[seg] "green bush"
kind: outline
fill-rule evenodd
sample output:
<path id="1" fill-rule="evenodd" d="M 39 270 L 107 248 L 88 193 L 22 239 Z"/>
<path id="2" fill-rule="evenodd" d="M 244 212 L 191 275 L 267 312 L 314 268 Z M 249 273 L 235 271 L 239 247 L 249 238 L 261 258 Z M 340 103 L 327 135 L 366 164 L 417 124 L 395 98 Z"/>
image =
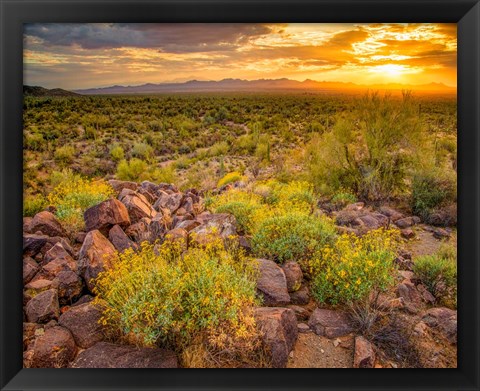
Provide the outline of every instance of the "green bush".
<path id="1" fill-rule="evenodd" d="M 118 162 L 124 159 L 125 155 L 124 153 L 124 149 L 118 144 L 114 144 L 110 149 L 110 157 L 111 157 L 113 161 Z"/>
<path id="2" fill-rule="evenodd" d="M 136 142 L 138 143 L 134 143 L 131 153 L 133 157 L 148 159 L 152 157 L 154 152 L 152 147 L 149 145 L 145 143 L 140 143 Z"/>
<path id="3" fill-rule="evenodd" d="M 456 201 L 456 174 L 449 177 L 437 170 L 431 170 L 414 176 L 412 184 L 412 192 L 411 205 L 413 213 L 425 220 L 428 220 L 429 215 L 434 209 L 447 203 Z"/>
<path id="4" fill-rule="evenodd" d="M 100 274 L 95 282 L 96 300 L 106 307 L 103 313 L 103 323 L 121 331 L 123 335 L 134 337 L 137 344 L 147 346 L 158 345 L 172 347 L 179 353 L 196 344 L 204 345 L 207 350 L 230 350 L 235 354 L 239 354 L 238 346 L 245 350 L 253 348 L 252 342 L 257 336 L 252 308 L 257 305 L 256 290 L 256 268 L 238 249 L 232 250 L 225 249 L 221 240 L 216 238 L 202 247 L 191 247 L 184 253 L 179 243 L 168 240 L 154 250 L 154 246 L 144 242 L 139 252 L 128 250 L 110 260 L 108 269 Z"/>
<path id="5" fill-rule="evenodd" d="M 64 145 L 64 146 L 57 148 L 54 153 L 54 157 L 57 162 L 61 164 L 63 164 L 72 163 L 75 156 L 75 150 L 73 146 L 68 145 Z"/>
<path id="6" fill-rule="evenodd" d="M 354 304 L 368 299 L 372 293 L 376 293 L 387 290 L 394 282 L 395 239 L 397 231 L 372 230 L 362 237 L 357 237 L 353 235 L 344 234 L 331 244 L 322 248 L 310 259 L 302 264 L 312 282 L 311 288 L 313 295 L 320 303 L 339 304 Z"/>
<path id="7" fill-rule="evenodd" d="M 269 217 L 262 221 L 252 238 L 252 244 L 253 250 L 256 255 L 274 260 L 279 263 L 283 263 L 290 260 L 299 261 L 307 259 L 324 246 L 331 243 L 335 236 L 335 229 L 333 223 L 325 218 L 319 218 L 301 213 L 295 212 L 288 212 L 282 215 Z"/>
<path id="8" fill-rule="evenodd" d="M 229 173 L 228 173 L 222 178 L 218 181 L 217 185 L 218 189 L 228 184 L 243 180 L 245 178 L 238 172 L 231 172 Z"/>
<path id="9" fill-rule="evenodd" d="M 172 164 L 163 167 L 155 168 L 146 171 L 141 178 L 143 180 L 150 180 L 157 183 L 167 183 L 171 184 L 176 183 L 176 174 L 174 165 Z"/>
<path id="10" fill-rule="evenodd" d="M 337 193 L 332 197 L 331 202 L 335 205 L 341 207 L 357 202 L 357 199 L 354 194 L 351 193 L 347 191 L 342 191 Z"/>
<path id="11" fill-rule="evenodd" d="M 23 217 L 31 217 L 41 211 L 45 208 L 47 204 L 46 200 L 44 196 L 40 194 L 34 195 L 25 195 L 23 202 Z"/>
<path id="12" fill-rule="evenodd" d="M 455 248 L 444 246 L 436 254 L 423 256 L 417 258 L 414 263 L 413 270 L 415 274 L 435 297 L 440 300 L 445 304 L 456 307 L 457 281 L 457 261 Z"/>
<path id="13" fill-rule="evenodd" d="M 128 161 L 126 160 L 121 160 L 117 167 L 116 175 L 118 179 L 122 180 L 131 181 L 139 181 L 141 176 L 147 169 L 147 163 L 142 160 L 135 158 Z"/>

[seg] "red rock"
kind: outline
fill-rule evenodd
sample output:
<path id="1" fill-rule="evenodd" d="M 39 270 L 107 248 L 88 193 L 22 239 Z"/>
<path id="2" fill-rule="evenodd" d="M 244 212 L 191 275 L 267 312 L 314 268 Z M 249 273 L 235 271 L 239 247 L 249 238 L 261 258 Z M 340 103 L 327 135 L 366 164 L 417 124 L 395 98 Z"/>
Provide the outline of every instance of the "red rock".
<path id="1" fill-rule="evenodd" d="M 40 293 L 31 299 L 28 303 L 26 307 L 26 313 L 28 322 L 37 323 L 45 323 L 53 319 L 57 319 L 59 315 L 59 304 L 57 292 L 55 289 L 50 289 Z"/>
<path id="2" fill-rule="evenodd" d="M 31 362 L 31 367 L 36 368 L 64 368 L 74 359 L 77 349 L 71 333 L 63 327 L 56 326 L 46 329 L 44 334 L 36 338 L 33 348 L 33 354 Z"/>
<path id="3" fill-rule="evenodd" d="M 27 256 L 23 258 L 23 283 L 26 284 L 32 280 L 32 279 L 39 270 L 40 268 L 38 264 L 32 258 Z"/>
<path id="4" fill-rule="evenodd" d="M 157 213 L 156 211 L 144 196 L 138 192 L 134 192 L 130 190 L 124 189 L 119 196 L 119 200 L 125 205 L 129 215 L 131 223 L 134 224 L 138 222 L 143 218 L 147 218 L 152 219 Z"/>
<path id="5" fill-rule="evenodd" d="M 338 311 L 316 308 L 310 318 L 308 324 L 313 331 L 318 335 L 324 336 L 328 338 L 334 338 L 347 335 L 353 331 L 353 327 L 347 314 L 341 311 Z"/>
<path id="6" fill-rule="evenodd" d="M 288 293 L 286 277 L 283 271 L 275 262 L 264 259 L 257 259 L 259 266 L 259 276 L 257 282 L 257 290 L 263 298 L 263 305 L 268 306 L 282 306 L 290 303 L 290 297 Z"/>
<path id="7" fill-rule="evenodd" d="M 57 288 L 58 291 L 59 301 L 61 305 L 71 304 L 76 298 L 80 296 L 83 290 L 83 283 L 81 279 L 75 272 L 71 271 L 61 271 L 56 277 L 53 281 L 53 285 Z"/>
<path id="8" fill-rule="evenodd" d="M 303 279 L 303 274 L 300 267 L 299 263 L 292 261 L 290 261 L 285 263 L 282 267 L 282 269 L 285 274 L 287 285 L 288 292 L 294 292 L 299 290 L 301 286 Z"/>
<path id="9" fill-rule="evenodd" d="M 64 236 L 67 234 L 55 216 L 51 213 L 47 211 L 43 211 L 36 214 L 32 220 L 29 228 L 31 232 L 35 232 L 39 231 L 45 235 L 51 236 Z"/>
<path id="10" fill-rule="evenodd" d="M 354 364 L 354 368 L 373 368 L 375 364 L 375 352 L 372 344 L 362 336 L 357 336 L 355 339 Z"/>
<path id="11" fill-rule="evenodd" d="M 138 245 L 128 238 L 126 234 L 119 225 L 114 225 L 109 232 L 109 239 L 118 252 L 122 252 L 130 248 L 134 250 L 138 249 Z"/>
<path id="12" fill-rule="evenodd" d="M 103 340 L 105 335 L 104 327 L 99 323 L 102 315 L 101 308 L 90 303 L 86 303 L 71 308 L 60 316 L 59 321 L 59 325 L 64 327 L 71 332 L 76 343 L 81 348 L 86 349 Z"/>
<path id="13" fill-rule="evenodd" d="M 123 203 L 116 199 L 109 199 L 84 211 L 84 219 L 87 232 L 96 229 L 98 229 L 102 234 L 107 235 L 111 227 L 118 225 L 123 228 L 125 228 L 130 225 L 130 221 L 129 212 Z"/>

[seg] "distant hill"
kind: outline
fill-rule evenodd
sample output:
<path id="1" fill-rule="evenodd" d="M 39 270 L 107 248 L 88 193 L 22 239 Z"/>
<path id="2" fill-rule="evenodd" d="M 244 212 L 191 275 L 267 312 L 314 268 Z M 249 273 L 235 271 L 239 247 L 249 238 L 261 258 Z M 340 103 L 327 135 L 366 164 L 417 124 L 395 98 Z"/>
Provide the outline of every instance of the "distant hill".
<path id="1" fill-rule="evenodd" d="M 58 88 L 52 89 L 48 89 L 38 86 L 29 86 L 23 85 L 23 95 L 26 96 L 46 97 L 51 96 L 79 96 L 79 94 L 69 91 Z"/>
<path id="2" fill-rule="evenodd" d="M 299 81 L 283 78 L 281 79 L 261 79 L 257 80 L 225 79 L 218 81 L 203 81 L 193 80 L 181 83 L 166 83 L 154 84 L 150 83 L 134 86 L 123 86 L 117 85 L 109 87 L 88 89 L 75 90 L 75 92 L 85 95 L 120 94 L 145 94 L 166 93 L 189 92 L 261 92 L 278 91 L 276 92 L 300 91 L 322 93 L 333 93 L 337 92 L 344 93 L 360 93 L 368 89 L 375 90 L 389 90 L 393 91 L 410 90 L 426 93 L 437 94 L 456 94 L 456 88 L 449 87 L 441 83 L 433 83 L 422 85 L 408 85 L 396 84 L 374 85 L 368 86 L 351 83 L 319 81 L 309 80 Z"/>

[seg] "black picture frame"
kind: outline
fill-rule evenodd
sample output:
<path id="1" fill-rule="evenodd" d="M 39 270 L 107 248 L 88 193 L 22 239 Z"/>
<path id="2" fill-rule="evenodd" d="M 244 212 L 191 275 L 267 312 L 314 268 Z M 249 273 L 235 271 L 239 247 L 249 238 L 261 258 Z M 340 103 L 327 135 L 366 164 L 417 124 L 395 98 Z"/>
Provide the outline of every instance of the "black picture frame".
<path id="1" fill-rule="evenodd" d="M 335 1 L 237 0 L 214 0 L 116 1 L 0 0 L 1 28 L 1 121 L 0 226 L 1 282 L 0 385 L 2 390 L 118 390 L 122 389 L 201 390 L 227 389 L 272 390 L 276 389 L 367 390 L 480 390 L 479 311 L 479 224 L 480 148 L 479 141 L 480 77 L 480 5 L 478 0 L 339 0 Z M 365 22 L 445 22 L 458 23 L 458 221 L 458 271 L 459 275 L 458 298 L 458 369 L 388 369 L 375 371 L 347 369 L 290 370 L 226 369 L 217 370 L 77 369 L 22 369 L 22 272 L 22 130 L 23 24 L 33 22 Z"/>

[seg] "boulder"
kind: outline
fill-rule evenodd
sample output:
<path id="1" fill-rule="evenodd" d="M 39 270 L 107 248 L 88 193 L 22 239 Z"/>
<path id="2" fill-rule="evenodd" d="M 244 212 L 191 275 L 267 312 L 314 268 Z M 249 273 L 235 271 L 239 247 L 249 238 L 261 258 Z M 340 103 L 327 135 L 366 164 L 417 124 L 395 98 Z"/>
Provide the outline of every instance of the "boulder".
<path id="1" fill-rule="evenodd" d="M 182 243 L 181 244 L 182 248 L 186 249 L 188 246 L 188 241 L 189 237 L 188 233 L 185 229 L 179 228 L 175 228 L 175 229 L 168 231 L 165 236 L 165 240 Z"/>
<path id="2" fill-rule="evenodd" d="M 430 213 L 427 219 L 427 223 L 437 226 L 449 227 L 453 227 L 457 225 L 457 204 L 456 203 L 440 208 L 436 209 Z"/>
<path id="3" fill-rule="evenodd" d="M 144 196 L 138 192 L 134 192 L 130 190 L 125 189 L 119 194 L 119 199 L 127 208 L 131 223 L 134 224 L 138 222 L 143 218 L 153 218 L 157 213 L 156 211 Z"/>
<path id="4" fill-rule="evenodd" d="M 77 345 L 81 348 L 86 349 L 103 340 L 105 333 L 104 329 L 100 323 L 100 320 L 102 315 L 100 307 L 90 303 L 86 303 L 72 307 L 60 316 L 58 323 L 70 331 Z"/>
<path id="5" fill-rule="evenodd" d="M 164 191 L 160 191 L 156 194 L 160 195 L 154 205 L 154 209 L 157 211 L 161 211 L 163 209 L 167 209 L 173 214 L 179 209 L 182 203 L 183 198 L 183 194 L 179 193 L 168 194 Z"/>
<path id="6" fill-rule="evenodd" d="M 126 235 L 134 241 L 135 243 L 140 244 L 145 241 L 151 241 L 151 234 L 149 228 L 151 223 L 151 219 L 144 217 L 137 222 L 129 226 L 125 231 Z"/>
<path id="7" fill-rule="evenodd" d="M 194 220 L 182 220 L 184 221 L 180 221 L 175 227 L 176 228 L 180 228 L 184 229 L 188 232 L 192 231 L 194 229 L 200 225 L 200 224 L 198 221 Z"/>
<path id="8" fill-rule="evenodd" d="M 451 236 L 450 232 L 442 228 L 435 228 L 432 232 L 434 238 L 441 240 L 443 239 L 447 239 Z"/>
<path id="9" fill-rule="evenodd" d="M 32 280 L 32 279 L 39 270 L 40 268 L 38 264 L 31 257 L 27 256 L 23 258 L 23 284 L 26 284 Z"/>
<path id="10" fill-rule="evenodd" d="M 286 305 L 290 303 L 290 297 L 288 293 L 285 274 L 281 268 L 273 261 L 264 259 L 257 259 L 259 270 L 259 274 L 257 282 L 257 290 L 263 299 L 263 304 L 266 306 L 271 306 L 273 307 Z"/>
<path id="11" fill-rule="evenodd" d="M 93 288 L 92 279 L 96 278 L 100 272 L 104 271 L 105 265 L 105 259 L 115 254 L 116 251 L 114 246 L 97 230 L 93 230 L 88 233 L 79 252 L 78 261 L 80 275 L 85 279 L 88 288 L 91 292 Z"/>
<path id="12" fill-rule="evenodd" d="M 288 362 L 288 357 L 294 346 L 298 336 L 297 322 L 295 314 L 291 309 L 283 308 L 265 307 L 255 308 L 255 317 L 257 325 L 262 335 L 262 339 L 270 354 L 271 363 L 273 368 L 284 368 Z"/>
<path id="13" fill-rule="evenodd" d="M 133 191 L 136 191 L 138 187 L 137 183 L 133 182 L 116 180 L 109 180 L 108 182 L 117 193 L 119 193 L 124 189 L 129 189 Z"/>
<path id="14" fill-rule="evenodd" d="M 100 231 L 103 235 L 107 235 L 110 228 L 117 225 L 125 229 L 130 223 L 129 212 L 123 203 L 116 199 L 109 199 L 84 211 L 84 219 L 87 232 L 96 229 Z"/>
<path id="15" fill-rule="evenodd" d="M 205 212 L 196 217 L 196 220 L 202 224 L 190 231 L 197 236 L 203 236 L 211 234 L 213 232 L 215 232 L 223 238 L 238 234 L 237 233 L 235 216 L 225 213 L 213 214 Z"/>
<path id="16" fill-rule="evenodd" d="M 57 326 L 46 329 L 45 330 L 44 334 L 36 338 L 33 348 L 33 353 L 30 366 L 34 368 L 64 368 L 74 359 L 77 349 L 73 338 L 71 334 L 67 329 Z"/>
<path id="17" fill-rule="evenodd" d="M 122 252 L 130 248 L 134 250 L 138 249 L 138 245 L 131 240 L 130 239 L 119 225 L 114 225 L 110 230 L 108 234 L 109 241 L 111 242 L 117 251 Z"/>
<path id="18" fill-rule="evenodd" d="M 305 321 L 306 319 L 307 321 L 310 316 L 310 312 L 304 308 L 300 306 L 296 305 L 289 305 L 286 307 L 294 311 L 297 319 L 300 320 Z"/>
<path id="19" fill-rule="evenodd" d="M 382 206 L 378 208 L 378 212 L 384 215 L 389 218 L 392 222 L 394 222 L 404 217 L 404 215 L 396 210 L 388 206 Z"/>
<path id="20" fill-rule="evenodd" d="M 23 217 L 23 232 L 26 233 L 31 233 L 30 228 L 31 223 L 33 219 L 32 217 Z"/>
<path id="21" fill-rule="evenodd" d="M 148 228 L 151 242 L 153 242 L 158 239 L 160 240 L 164 238 L 165 234 L 172 228 L 172 218 L 168 209 L 164 209 L 162 213 L 158 213 L 151 221 Z M 175 227 L 178 228 L 184 228 L 182 227 Z"/>
<path id="22" fill-rule="evenodd" d="M 416 216 L 409 216 L 411 217 L 406 217 L 395 221 L 395 224 L 398 228 L 403 229 L 408 228 L 417 224 L 420 223 L 420 218 Z"/>
<path id="23" fill-rule="evenodd" d="M 178 363 L 177 358 L 174 352 L 165 349 L 149 348 L 138 348 L 134 346 L 120 345 L 104 342 L 99 342 L 80 353 L 71 365 L 72 368 L 178 368 Z"/>
<path id="24" fill-rule="evenodd" d="M 375 362 L 375 352 L 372 344 L 362 336 L 357 336 L 355 339 L 354 362 L 354 368 L 374 368 Z"/>
<path id="25" fill-rule="evenodd" d="M 24 299 L 30 300 L 33 297 L 44 291 L 54 288 L 54 285 L 52 280 L 42 279 L 44 278 L 38 278 L 40 279 L 35 278 L 34 280 L 25 285 L 24 295 Z"/>
<path id="26" fill-rule="evenodd" d="M 69 252 L 67 252 L 61 242 L 57 242 L 46 252 L 43 258 L 42 265 L 44 265 L 54 260 L 59 258 L 66 259 L 71 259 L 71 256 Z"/>
<path id="27" fill-rule="evenodd" d="M 324 336 L 330 339 L 347 335 L 353 331 L 353 328 L 350 320 L 348 316 L 345 312 L 325 309 L 316 308 L 313 312 L 309 319 L 308 324 L 310 327 L 317 335 Z"/>
<path id="28" fill-rule="evenodd" d="M 401 236 L 406 239 L 412 239 L 416 237 L 415 233 L 412 229 L 408 228 L 406 229 L 402 229 L 401 232 Z"/>
<path id="29" fill-rule="evenodd" d="M 422 317 L 422 321 L 431 328 L 438 330 L 451 344 L 457 344 L 457 311 L 448 308 L 442 307 L 438 308 L 432 308 L 427 311 Z"/>
<path id="30" fill-rule="evenodd" d="M 53 285 L 57 288 L 59 300 L 60 305 L 65 305 L 70 304 L 78 298 L 82 294 L 83 288 L 83 283 L 81 278 L 75 272 L 71 271 L 60 271 L 53 281 Z"/>
<path id="31" fill-rule="evenodd" d="M 55 216 L 51 213 L 47 211 L 43 211 L 36 214 L 33 218 L 29 226 L 30 232 L 35 232 L 39 231 L 45 235 L 50 236 L 64 236 L 67 234 Z"/>
<path id="32" fill-rule="evenodd" d="M 45 291 L 38 294 L 29 301 L 26 306 L 26 314 L 28 322 L 37 323 L 46 323 L 53 319 L 57 319 L 59 315 L 59 304 L 57 290 L 55 289 L 50 289 Z"/>
<path id="33" fill-rule="evenodd" d="M 286 279 L 288 292 L 294 292 L 299 290 L 301 286 L 303 278 L 303 274 L 300 267 L 299 263 L 292 261 L 290 261 L 285 263 L 282 267 L 282 269 L 285 275 Z"/>
<path id="34" fill-rule="evenodd" d="M 41 273 L 48 279 L 52 279 L 56 277 L 60 272 L 65 271 L 70 271 L 77 272 L 77 264 L 75 260 L 67 254 L 65 257 L 61 257 L 51 260 L 47 263 L 42 265 Z"/>
<path id="35" fill-rule="evenodd" d="M 303 285 L 298 291 L 290 293 L 291 303 L 293 304 L 300 305 L 304 305 L 308 304 L 310 300 L 310 296 L 308 287 L 307 285 Z"/>
<path id="36" fill-rule="evenodd" d="M 39 253 L 42 248 L 47 242 L 47 236 L 43 235 L 29 234 L 23 234 L 23 254 L 32 257 Z"/>

